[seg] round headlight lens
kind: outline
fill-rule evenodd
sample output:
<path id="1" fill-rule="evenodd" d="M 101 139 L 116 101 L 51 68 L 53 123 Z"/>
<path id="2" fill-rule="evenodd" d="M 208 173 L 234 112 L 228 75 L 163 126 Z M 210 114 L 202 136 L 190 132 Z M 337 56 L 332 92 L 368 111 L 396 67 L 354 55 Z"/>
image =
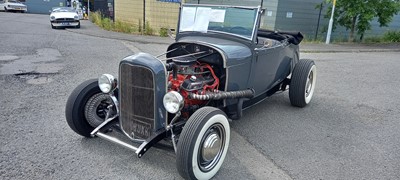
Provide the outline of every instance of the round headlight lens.
<path id="1" fill-rule="evenodd" d="M 108 74 L 104 74 L 100 76 L 98 80 L 98 84 L 100 89 L 103 93 L 109 93 L 113 91 L 116 88 L 117 84 L 117 80 L 112 75 Z"/>
<path id="2" fill-rule="evenodd" d="M 55 18 L 55 16 L 51 16 L 50 19 L 54 20 Z"/>
<path id="3" fill-rule="evenodd" d="M 74 16 L 74 19 L 77 20 L 80 18 L 78 16 Z"/>
<path id="4" fill-rule="evenodd" d="M 178 92 L 174 91 L 169 91 L 171 92 L 166 93 L 163 99 L 163 104 L 166 110 L 170 113 L 174 114 L 181 110 L 182 109 L 184 104 L 184 100 L 182 96 Z"/>

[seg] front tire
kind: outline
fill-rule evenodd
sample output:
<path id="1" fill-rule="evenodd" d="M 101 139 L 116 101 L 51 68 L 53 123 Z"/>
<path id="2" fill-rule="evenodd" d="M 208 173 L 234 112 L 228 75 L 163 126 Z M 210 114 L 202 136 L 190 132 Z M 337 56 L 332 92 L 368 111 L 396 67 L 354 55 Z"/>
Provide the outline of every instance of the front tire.
<path id="1" fill-rule="evenodd" d="M 65 113 L 67 122 L 71 129 L 80 135 L 87 137 L 91 137 L 90 134 L 94 129 L 96 127 L 102 123 L 105 119 L 107 106 L 113 103 L 108 94 L 103 93 L 98 86 L 98 82 L 97 79 L 92 79 L 87 81 L 86 81 L 76 87 L 69 97 L 66 106 Z"/>
<path id="2" fill-rule="evenodd" d="M 230 139 L 230 129 L 228 120 L 224 112 L 214 107 L 204 107 L 194 112 L 185 125 L 180 135 L 177 147 L 177 168 L 181 176 L 185 179 L 210 179 L 217 173 L 221 166 L 227 153 Z"/>
<path id="3" fill-rule="evenodd" d="M 80 28 L 80 21 L 77 26 L 74 27 L 76 28 Z"/>
<path id="4" fill-rule="evenodd" d="M 292 74 L 291 79 L 289 90 L 289 98 L 292 105 L 298 107 L 304 107 L 308 104 L 309 104 L 313 96 L 315 88 L 317 75 L 316 66 L 313 60 L 301 59 L 295 66 L 295 67 Z"/>

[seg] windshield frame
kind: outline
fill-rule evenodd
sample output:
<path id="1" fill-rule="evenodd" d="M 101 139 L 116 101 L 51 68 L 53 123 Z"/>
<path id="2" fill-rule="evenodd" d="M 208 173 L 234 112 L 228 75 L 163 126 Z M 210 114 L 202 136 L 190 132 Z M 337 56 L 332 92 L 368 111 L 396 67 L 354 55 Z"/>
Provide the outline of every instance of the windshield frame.
<path id="1" fill-rule="evenodd" d="M 206 33 L 211 32 L 225 34 L 235 36 L 244 39 L 248 40 L 253 41 L 256 34 L 257 29 L 259 25 L 260 14 L 261 10 L 261 6 L 240 6 L 220 5 L 200 4 L 181 4 L 179 14 L 177 31 L 177 35 L 181 34 L 194 33 L 203 33 L 208 34 Z M 253 24 L 252 30 L 251 37 L 246 36 L 238 34 L 223 31 L 213 30 L 207 30 L 207 32 L 195 31 L 182 31 L 180 30 L 181 26 L 181 22 L 182 10 L 185 7 L 199 7 L 222 8 L 226 9 L 231 8 L 245 9 L 250 10 L 255 10 L 256 12 Z"/>
<path id="2" fill-rule="evenodd" d="M 62 12 L 75 12 L 76 14 L 76 10 L 74 8 L 68 7 L 53 7 L 51 12 L 53 13 Z M 63 11 L 58 11 L 60 10 L 65 10 Z"/>

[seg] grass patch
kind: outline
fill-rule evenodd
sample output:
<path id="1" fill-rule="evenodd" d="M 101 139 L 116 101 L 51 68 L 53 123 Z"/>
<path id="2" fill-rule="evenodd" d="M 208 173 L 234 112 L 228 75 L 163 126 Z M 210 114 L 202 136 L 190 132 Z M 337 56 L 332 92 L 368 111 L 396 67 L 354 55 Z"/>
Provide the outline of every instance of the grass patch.
<path id="1" fill-rule="evenodd" d="M 114 24 L 114 31 L 126 33 L 133 33 L 137 32 L 135 28 L 135 27 L 130 24 L 117 20 Z"/>
<path id="2" fill-rule="evenodd" d="M 97 12 L 90 13 L 90 20 L 95 24 L 99 26 L 101 26 L 101 21 L 102 17 L 101 13 L 97 11 Z"/>
<path id="3" fill-rule="evenodd" d="M 151 27 L 149 22 L 146 22 L 145 26 L 143 29 L 142 22 L 139 18 L 138 24 L 136 25 L 118 20 L 114 22 L 109 18 L 105 17 L 98 11 L 97 11 L 95 12 L 90 13 L 90 19 L 93 23 L 102 28 L 109 31 L 121 32 L 123 33 L 136 34 L 155 35 L 153 34 L 158 33 Z M 167 36 L 167 32 L 163 32 L 159 34 L 162 36 Z"/>
<path id="4" fill-rule="evenodd" d="M 141 19 L 138 19 L 138 32 L 142 33 L 143 32 L 142 23 Z"/>
<path id="5" fill-rule="evenodd" d="M 150 25 L 150 24 L 147 20 L 145 24 L 144 34 L 147 35 L 153 35 L 154 33 L 153 27 L 152 29 Z"/>
<path id="6" fill-rule="evenodd" d="M 387 31 L 381 36 L 375 36 L 367 37 L 362 41 L 365 43 L 395 43 L 400 42 L 400 31 Z"/>
<path id="7" fill-rule="evenodd" d="M 386 42 L 400 42 L 400 30 L 398 31 L 389 31 L 385 32 L 385 34 L 383 36 L 383 40 Z"/>
<path id="8" fill-rule="evenodd" d="M 106 30 L 111 31 L 109 30 L 114 30 L 114 23 L 110 20 L 112 19 L 107 18 L 103 18 L 101 21 L 101 27 L 102 27 Z"/>
<path id="9" fill-rule="evenodd" d="M 168 35 L 168 28 L 163 28 L 165 27 L 161 28 L 160 27 L 159 34 L 161 37 L 167 37 Z"/>
<path id="10" fill-rule="evenodd" d="M 364 38 L 363 42 L 366 43 L 382 43 L 383 41 L 382 37 L 376 36 L 370 36 L 372 37 L 368 37 Z"/>

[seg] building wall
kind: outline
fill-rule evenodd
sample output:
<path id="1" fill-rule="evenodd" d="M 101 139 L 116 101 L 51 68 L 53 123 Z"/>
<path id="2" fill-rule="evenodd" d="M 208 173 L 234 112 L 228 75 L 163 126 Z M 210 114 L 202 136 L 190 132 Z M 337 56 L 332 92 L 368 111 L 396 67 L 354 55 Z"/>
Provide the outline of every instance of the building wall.
<path id="1" fill-rule="evenodd" d="M 264 0 L 263 6 L 264 12 L 262 17 L 261 28 L 274 30 L 275 29 L 277 13 L 278 11 L 278 4 L 279 0 Z"/>
<path id="2" fill-rule="evenodd" d="M 104 15 L 107 17 L 111 16 L 110 15 L 110 11 L 109 13 L 108 8 L 107 4 L 109 2 L 106 0 L 94 0 L 93 3 L 92 7 L 92 11 L 99 11 Z M 110 2 L 112 2 L 111 0 Z"/>
<path id="3" fill-rule="evenodd" d="M 26 0 L 25 4 L 27 5 L 28 9 L 28 13 L 48 14 L 50 14 L 50 12 L 52 9 L 52 7 L 66 6 L 66 1 L 64 0 Z"/>
<path id="4" fill-rule="evenodd" d="M 317 29 L 318 20 L 319 14 L 319 9 L 315 9 L 316 5 L 320 4 L 322 2 L 319 0 L 301 0 L 303 1 L 295 0 L 280 0 L 278 5 L 275 24 L 275 30 L 290 31 L 299 31 L 303 33 L 308 39 L 313 39 L 316 33 Z M 325 20 L 323 17 L 324 13 L 323 11 L 321 17 L 321 22 Z"/>

